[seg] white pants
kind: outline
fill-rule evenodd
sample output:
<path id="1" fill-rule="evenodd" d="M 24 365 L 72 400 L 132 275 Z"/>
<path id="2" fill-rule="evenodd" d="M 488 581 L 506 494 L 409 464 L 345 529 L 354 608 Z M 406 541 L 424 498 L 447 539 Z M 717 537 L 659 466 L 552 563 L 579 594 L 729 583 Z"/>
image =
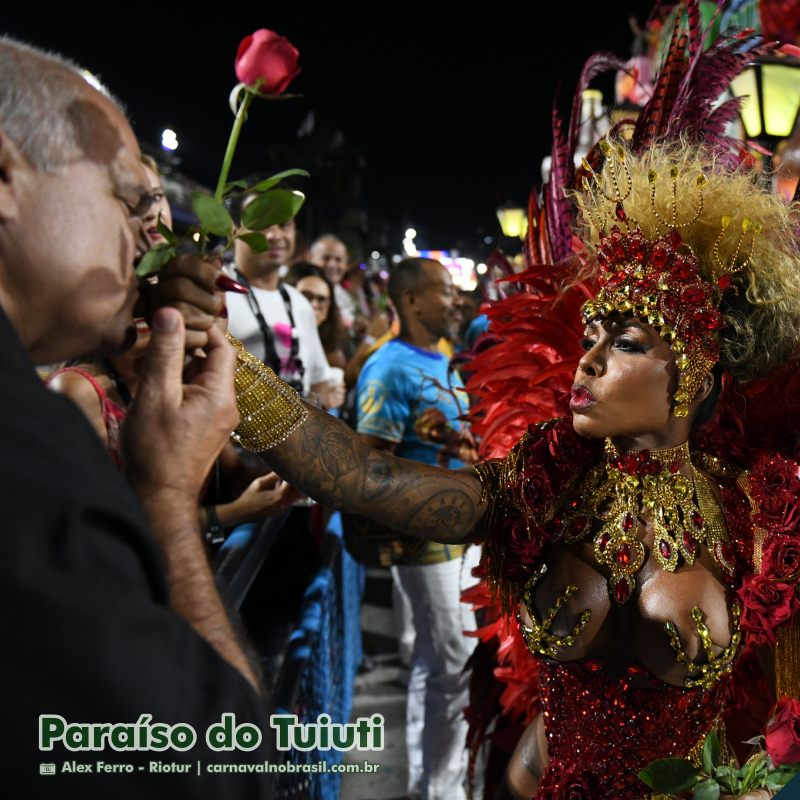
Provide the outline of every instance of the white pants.
<path id="1" fill-rule="evenodd" d="M 480 557 L 480 548 L 472 545 L 463 557 L 439 564 L 392 567 L 393 578 L 410 605 L 415 636 L 408 689 L 406 728 L 406 741 L 409 766 L 408 795 L 421 800 L 465 800 L 464 784 L 467 765 L 465 742 L 467 727 L 463 714 L 468 698 L 469 675 L 463 669 L 475 645 L 475 639 L 463 636 L 462 630 L 475 630 L 474 614 L 459 600 L 461 591 L 475 582 L 469 573 Z"/>

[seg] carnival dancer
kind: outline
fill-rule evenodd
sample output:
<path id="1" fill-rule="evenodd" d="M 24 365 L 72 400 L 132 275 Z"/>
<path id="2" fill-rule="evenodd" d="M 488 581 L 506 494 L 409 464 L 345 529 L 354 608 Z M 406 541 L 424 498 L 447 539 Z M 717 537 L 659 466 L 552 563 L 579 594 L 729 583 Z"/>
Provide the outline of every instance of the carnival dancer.
<path id="1" fill-rule="evenodd" d="M 707 733 L 719 730 L 731 697 L 732 675 L 744 643 L 775 647 L 779 695 L 798 696 L 797 675 L 782 667 L 797 655 L 798 574 L 791 556 L 800 544 L 798 497 L 797 436 L 786 426 L 777 438 L 762 417 L 750 431 L 751 409 L 735 414 L 731 400 L 755 391 L 752 382 L 793 366 L 800 341 L 800 262 L 792 210 L 760 185 L 721 133 L 734 107 L 713 105 L 726 83 L 747 61 L 742 38 L 722 40 L 704 53 L 697 24 L 689 26 L 689 57 L 678 25 L 652 102 L 635 127 L 613 133 L 589 154 L 576 177 L 559 149 L 543 220 L 553 234 L 530 273 L 516 278 L 534 289 L 492 310 L 492 325 L 503 341 L 480 356 L 474 385 L 483 392 L 484 431 L 498 438 L 525 420 L 525 408 L 509 406 L 518 396 L 534 410 L 568 401 L 571 414 L 532 425 L 506 456 L 457 471 L 442 470 L 369 449 L 349 431 L 320 413 L 297 411 L 298 403 L 284 391 L 280 401 L 295 411 L 296 427 L 265 436 L 266 457 L 277 472 L 321 501 L 373 518 L 397 530 L 440 542 L 484 541 L 489 580 L 510 625 L 527 647 L 531 691 L 514 690 L 531 723 L 526 758 L 516 757 L 525 780 L 510 787 L 519 797 L 640 799 L 651 791 L 636 776 L 650 761 L 670 756 L 693 758 Z M 574 373 L 564 387 L 565 353 L 576 353 Z M 727 66 L 710 76 L 701 68 L 722 55 Z M 573 199 L 563 197 L 565 186 L 577 186 Z M 778 442 L 784 454 L 763 449 Z"/>

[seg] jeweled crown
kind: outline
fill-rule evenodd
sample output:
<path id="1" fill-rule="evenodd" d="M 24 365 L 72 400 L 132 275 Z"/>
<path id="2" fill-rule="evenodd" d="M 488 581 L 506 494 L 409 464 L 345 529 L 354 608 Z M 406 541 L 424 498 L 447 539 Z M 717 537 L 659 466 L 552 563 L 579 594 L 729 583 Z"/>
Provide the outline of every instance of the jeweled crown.
<path id="1" fill-rule="evenodd" d="M 651 225 L 658 232 L 655 238 L 648 238 L 625 210 L 625 201 L 633 189 L 633 181 L 624 158 L 624 149 L 605 141 L 600 144 L 609 166 L 604 175 L 597 174 L 584 159 L 582 180 L 584 191 L 598 191 L 603 200 L 591 210 L 579 201 L 587 219 L 600 236 L 597 251 L 599 293 L 581 307 L 584 323 L 615 313 L 631 314 L 653 326 L 671 346 L 679 373 L 674 410 L 675 416 L 684 417 L 704 378 L 719 359 L 719 332 L 726 323 L 718 307 L 725 291 L 736 291 L 734 275 L 746 267 L 753 253 L 755 239 L 762 229 L 757 222 L 744 219 L 732 255 L 725 264 L 720 256 L 719 243 L 730 234 L 730 216 L 720 218 L 720 232 L 714 245 L 710 268 L 711 282 L 704 277 L 699 260 L 680 232 L 696 223 L 703 211 L 706 176 L 701 172 L 692 180 L 692 196 L 680 196 L 678 190 L 679 169 L 675 166 L 669 167 L 668 213 L 659 210 L 656 200 L 661 177 L 654 169 L 648 173 Z"/>

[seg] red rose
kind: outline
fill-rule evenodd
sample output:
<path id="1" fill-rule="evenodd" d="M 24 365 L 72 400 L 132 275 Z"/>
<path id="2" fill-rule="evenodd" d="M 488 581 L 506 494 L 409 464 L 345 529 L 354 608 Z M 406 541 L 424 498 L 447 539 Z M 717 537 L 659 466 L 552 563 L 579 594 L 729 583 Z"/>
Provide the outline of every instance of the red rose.
<path id="1" fill-rule="evenodd" d="M 261 79 L 260 92 L 264 94 L 277 95 L 282 94 L 299 72 L 298 62 L 299 52 L 285 37 L 266 29 L 260 29 L 240 42 L 235 61 L 235 70 L 238 81 L 251 86 Z"/>
<path id="2" fill-rule="evenodd" d="M 761 502 L 756 520 L 761 525 L 777 533 L 792 533 L 800 530 L 800 507 L 796 496 L 791 496 L 788 492 L 784 491 L 768 497 Z"/>
<path id="3" fill-rule="evenodd" d="M 773 718 L 767 726 L 765 733 L 767 751 L 776 766 L 783 764 L 794 764 L 800 762 L 800 701 L 784 697 L 777 704 Z"/>
<path id="4" fill-rule="evenodd" d="M 794 584 L 773 581 L 761 575 L 754 575 L 746 578 L 739 594 L 743 602 L 743 611 L 740 625 L 748 634 L 750 640 L 755 644 L 775 646 L 775 630 L 789 619 L 797 610 L 799 605 Z"/>
<path id="5" fill-rule="evenodd" d="M 797 581 L 800 570 L 800 538 L 776 534 L 768 538 L 762 555 L 762 574 L 770 576 L 775 579 Z"/>
<path id="6" fill-rule="evenodd" d="M 800 484 L 797 479 L 797 464 L 775 454 L 766 457 L 762 457 L 753 468 L 753 488 L 756 499 L 763 502 L 788 495 L 796 495 Z"/>

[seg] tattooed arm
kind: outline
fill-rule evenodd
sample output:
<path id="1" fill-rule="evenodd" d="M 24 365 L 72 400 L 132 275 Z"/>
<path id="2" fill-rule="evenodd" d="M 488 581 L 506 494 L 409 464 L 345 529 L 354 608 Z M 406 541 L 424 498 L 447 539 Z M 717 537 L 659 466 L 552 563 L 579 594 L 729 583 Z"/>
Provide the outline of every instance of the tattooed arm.
<path id="1" fill-rule="evenodd" d="M 284 442 L 267 452 L 264 457 L 283 478 L 321 503 L 366 516 L 392 529 L 424 538 L 447 543 L 468 541 L 486 509 L 486 504 L 480 502 L 481 485 L 472 469 L 448 470 L 396 457 L 384 450 L 375 450 L 362 441 L 356 433 L 338 420 L 312 407 L 308 420 Z"/>

